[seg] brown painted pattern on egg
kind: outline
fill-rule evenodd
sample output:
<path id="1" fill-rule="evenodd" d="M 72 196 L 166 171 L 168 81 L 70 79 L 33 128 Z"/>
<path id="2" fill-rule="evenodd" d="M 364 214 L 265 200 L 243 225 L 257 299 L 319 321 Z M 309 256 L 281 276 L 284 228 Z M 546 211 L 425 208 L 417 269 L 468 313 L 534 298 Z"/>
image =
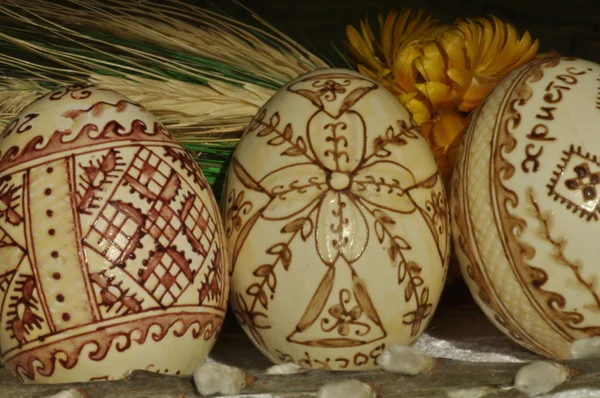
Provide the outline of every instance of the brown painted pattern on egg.
<path id="1" fill-rule="evenodd" d="M 600 308 L 600 299 L 593 277 L 583 273 L 581 259 L 573 256 L 563 232 L 555 231 L 555 216 L 541 196 L 548 195 L 583 222 L 592 223 L 597 220 L 597 194 L 595 187 L 598 182 L 596 156 L 582 151 L 581 147 L 570 145 L 566 150 L 556 147 L 565 143 L 556 137 L 563 133 L 554 121 L 564 110 L 578 85 L 593 70 L 580 64 L 569 65 L 571 59 L 551 57 L 533 62 L 512 75 L 495 90 L 502 95 L 492 95 L 474 117 L 461 149 L 453 182 L 453 231 L 459 259 L 468 284 L 477 302 L 500 329 L 520 344 L 542 355 L 553 358 L 569 358 L 569 345 L 575 340 L 600 334 L 600 328 L 586 319 L 582 311 L 569 302 L 569 292 L 578 292 L 590 302 L 589 306 Z M 542 256 L 550 256 L 553 266 L 564 269 L 571 280 L 568 290 L 559 290 L 556 282 L 552 282 L 548 264 L 539 263 Z M 559 152 L 561 156 L 552 174 L 544 177 L 555 161 L 550 153 Z M 526 108 L 534 94 L 533 85 L 539 98 L 533 108 Z M 529 175 L 530 183 L 522 191 L 523 175 Z M 534 185 L 548 177 L 543 188 Z M 525 118 L 531 129 L 525 132 Z M 540 243 L 533 243 L 532 232 Z M 526 116 L 520 109 L 529 109 Z"/>
<path id="2" fill-rule="evenodd" d="M 25 382 L 72 382 L 123 377 L 129 370 L 146 368 L 149 359 L 156 362 L 164 372 L 191 373 L 193 368 L 180 369 L 177 357 L 184 354 L 202 360 L 213 344 L 222 324 L 227 302 L 229 269 L 224 252 L 224 234 L 215 201 L 198 166 L 157 120 L 140 106 L 115 93 L 80 84 L 56 91 L 35 102 L 4 130 L 0 144 L 0 283 L 0 354 L 6 368 Z M 56 117 L 74 128 L 49 130 L 47 120 L 55 105 L 65 102 L 71 108 Z M 174 358 L 163 357 L 160 344 L 167 344 Z M 189 349 L 190 340 L 194 341 L 195 348 Z"/>
<path id="3" fill-rule="evenodd" d="M 417 180 L 410 167 L 391 154 L 393 149 L 422 144 L 420 130 L 410 118 L 395 120 L 379 134 L 372 133 L 368 118 L 357 109 L 367 96 L 383 89 L 368 79 L 350 73 L 323 72 L 298 79 L 286 86 L 282 95 L 312 105 L 306 113 L 306 127 L 282 121 L 291 116 L 268 104 L 262 108 L 246 130 L 243 140 L 254 140 L 278 153 L 288 164 L 276 167 L 265 166 L 265 175 L 255 176 L 250 163 L 242 161 L 236 151 L 229 174 L 240 183 L 228 184 L 224 213 L 226 229 L 230 243 L 234 281 L 237 267 L 251 268 L 251 280 L 233 289 L 232 304 L 235 314 L 257 346 L 277 362 L 293 362 L 305 367 L 322 367 L 328 369 L 376 368 L 375 352 L 389 336 L 388 326 L 383 323 L 380 312 L 387 309 L 375 305 L 373 286 L 369 287 L 364 278 L 365 253 L 370 246 L 377 245 L 394 274 L 399 296 L 398 307 L 405 309 L 399 322 L 405 325 L 412 340 L 418 337 L 429 320 L 437 303 L 437 291 L 430 296 L 430 288 L 421 272 L 437 261 L 443 269 L 447 266 L 449 233 L 448 207 L 437 169 L 433 167 L 431 174 Z M 272 302 L 283 299 L 278 288 L 286 274 L 303 263 L 303 254 L 294 247 L 302 243 L 317 256 L 310 266 L 319 274 L 302 310 L 279 343 L 266 342 L 263 334 L 279 321 L 270 314 Z M 415 250 L 395 227 L 403 215 L 419 217 L 436 249 L 431 265 L 413 261 Z M 249 249 L 249 237 L 258 230 L 259 225 L 273 225 L 270 230 L 279 233 L 264 237 L 269 241 L 263 256 L 266 261 L 255 265 L 249 264 L 242 252 Z M 284 349 L 273 349 L 271 345 L 285 343 L 297 347 L 294 352 L 307 348 L 303 358 Z M 335 350 L 354 348 L 355 354 L 343 356 Z M 264 203 L 253 201 L 257 194 L 264 198 Z"/>

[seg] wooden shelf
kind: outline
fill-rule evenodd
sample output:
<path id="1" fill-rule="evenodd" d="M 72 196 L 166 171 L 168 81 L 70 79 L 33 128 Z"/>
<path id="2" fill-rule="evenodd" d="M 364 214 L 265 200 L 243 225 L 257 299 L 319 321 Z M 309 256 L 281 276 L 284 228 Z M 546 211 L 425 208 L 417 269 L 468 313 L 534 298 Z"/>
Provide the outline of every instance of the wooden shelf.
<path id="1" fill-rule="evenodd" d="M 265 370 L 271 365 L 250 342 L 234 321 L 229 319 L 211 355 L 218 362 L 240 367 L 254 375 L 257 379 L 241 393 L 239 397 L 266 398 L 270 397 L 297 398 L 313 397 L 323 384 L 352 378 L 372 383 L 383 397 L 407 397 L 416 398 L 464 396 L 464 392 L 459 395 L 451 395 L 456 389 L 487 388 L 486 398 L 503 397 L 517 398 L 527 396 L 511 389 L 514 377 L 525 361 L 542 359 L 514 344 L 496 331 L 459 285 L 447 294 L 424 338 L 416 346 L 432 353 L 443 351 L 445 356 L 452 359 L 440 359 L 436 368 L 432 372 L 415 376 L 402 376 L 382 371 L 356 372 L 327 372 L 321 370 L 292 375 L 266 375 Z M 145 372 L 136 372 L 128 381 L 101 382 L 67 385 L 23 385 L 12 378 L 5 369 L 0 368 L 0 398 L 47 397 L 67 389 L 78 387 L 84 389 L 90 398 L 179 398 L 200 397 L 196 390 L 190 377 L 167 376 Z M 596 389 L 600 395 L 600 361 L 587 360 L 569 362 L 574 377 L 568 382 L 558 387 L 554 393 L 581 390 L 581 396 L 590 396 L 590 389 Z M 502 355 L 511 362 L 486 362 L 484 358 Z"/>

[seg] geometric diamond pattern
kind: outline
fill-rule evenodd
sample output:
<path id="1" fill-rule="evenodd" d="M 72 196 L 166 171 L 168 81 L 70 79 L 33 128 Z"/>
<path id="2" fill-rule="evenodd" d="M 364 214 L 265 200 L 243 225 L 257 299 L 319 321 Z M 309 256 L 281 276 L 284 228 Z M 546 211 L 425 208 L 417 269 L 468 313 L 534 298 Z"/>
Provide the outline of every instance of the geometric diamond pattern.
<path id="1" fill-rule="evenodd" d="M 132 164 L 128 171 L 128 174 L 142 185 L 147 187 L 150 191 L 155 193 L 159 192 L 166 182 L 172 170 L 170 166 L 152 152 L 147 149 L 141 149 L 136 155 Z"/>
<path id="2" fill-rule="evenodd" d="M 171 248 L 156 253 L 150 257 L 146 271 L 142 277 L 145 281 L 144 285 L 148 290 L 162 305 L 166 307 L 174 303 L 186 287 L 192 283 L 193 279 L 193 275 L 188 263 L 182 255 Z"/>
<path id="3" fill-rule="evenodd" d="M 161 201 L 157 201 L 149 212 L 147 221 L 145 228 L 152 237 L 165 247 L 170 246 L 175 239 L 181 227 L 181 223 L 177 214 L 169 205 Z"/>
<path id="4" fill-rule="evenodd" d="M 12 270 L 0 275 L 0 297 L 2 297 L 2 293 L 6 292 L 11 281 L 16 271 Z"/>
<path id="5" fill-rule="evenodd" d="M 168 163 L 146 148 L 140 148 L 127 168 L 113 195 L 118 195 L 118 200 L 109 199 L 105 207 L 100 213 L 85 239 L 85 244 L 118 267 L 124 268 L 161 306 L 166 307 L 173 305 L 185 290 L 194 280 L 195 275 L 205 259 L 216 234 L 216 225 L 207 208 L 197 196 L 184 188 L 180 177 Z M 131 270 L 127 269 L 127 261 L 130 257 L 143 259 L 141 269 Z M 198 254 L 193 258 L 189 258 L 192 252 Z M 179 248 L 175 242 L 181 243 Z"/>
<path id="6" fill-rule="evenodd" d="M 7 232 L 2 228 L 0 226 L 0 246 L 2 246 L 14 244 L 14 242 Z"/>
<path id="7" fill-rule="evenodd" d="M 181 214 L 181 218 L 185 226 L 184 232 L 186 235 L 195 252 L 205 256 L 216 233 L 216 226 L 208 210 L 204 204 L 196 199 L 196 195 L 189 195 L 185 200 Z M 200 207 L 197 206 L 199 202 Z"/>
<path id="8" fill-rule="evenodd" d="M 568 150 L 563 152 L 563 156 L 547 186 L 549 189 L 549 194 L 558 202 L 562 204 L 574 213 L 579 213 L 579 216 L 589 221 L 593 220 L 598 220 L 598 212 L 600 209 L 600 196 L 598 193 L 598 187 L 600 187 L 600 165 L 596 156 L 589 153 L 583 153 L 581 147 L 575 148 L 572 144 Z"/>
<path id="9" fill-rule="evenodd" d="M 136 248 L 141 236 L 139 222 L 141 218 L 141 213 L 130 205 L 118 201 L 108 202 L 105 208 L 100 214 L 85 239 L 85 244 L 110 261 L 115 264 L 124 265 L 126 261 Z"/>

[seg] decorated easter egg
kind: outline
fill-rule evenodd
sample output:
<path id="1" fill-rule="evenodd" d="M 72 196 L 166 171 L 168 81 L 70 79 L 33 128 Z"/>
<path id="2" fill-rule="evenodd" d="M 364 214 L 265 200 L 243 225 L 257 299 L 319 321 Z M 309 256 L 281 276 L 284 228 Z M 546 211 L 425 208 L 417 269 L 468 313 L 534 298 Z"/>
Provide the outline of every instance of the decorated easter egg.
<path id="1" fill-rule="evenodd" d="M 224 201 L 224 221 L 233 270 L 230 302 L 241 325 L 258 348 L 275 363 L 292 362 L 304 367 L 343 370 L 376 368 L 379 354 L 390 344 L 411 344 L 419 337 L 436 308 L 446 275 L 449 247 L 449 220 L 444 188 L 433 156 L 419 129 L 408 113 L 386 89 L 358 73 L 341 69 L 324 69 L 301 76 L 282 87 L 260 110 L 251 122 L 234 153 L 228 176 Z"/>
<path id="2" fill-rule="evenodd" d="M 72 86 L 48 94 L 27 107 L 3 130 L 0 140 L 0 348 L 2 362 L 11 373 L 25 382 L 55 383 L 118 379 L 137 369 L 173 374 L 190 374 L 207 355 L 222 325 L 228 294 L 228 262 L 222 225 L 215 201 L 205 178 L 193 159 L 154 116 L 141 106 L 114 92 L 87 86 Z"/>
<path id="3" fill-rule="evenodd" d="M 451 202 L 453 236 L 463 275 L 475 299 L 492 322 L 509 337 L 526 348 L 549 358 L 568 359 L 572 343 L 600 334 L 600 289 L 598 285 L 600 249 L 597 239 L 600 229 L 600 135 L 596 132 L 600 119 L 600 65 L 579 59 L 551 57 L 535 61 L 515 71 L 499 84 L 475 114 L 466 134 L 454 174 Z"/>

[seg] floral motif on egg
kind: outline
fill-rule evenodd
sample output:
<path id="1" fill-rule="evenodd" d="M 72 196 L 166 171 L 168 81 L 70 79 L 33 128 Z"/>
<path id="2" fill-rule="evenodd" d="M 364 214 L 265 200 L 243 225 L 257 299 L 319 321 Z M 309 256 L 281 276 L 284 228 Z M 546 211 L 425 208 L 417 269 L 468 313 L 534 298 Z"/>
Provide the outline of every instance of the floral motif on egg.
<path id="1" fill-rule="evenodd" d="M 211 347 L 222 325 L 227 299 L 227 260 L 224 256 L 224 243 L 215 202 L 198 166 L 160 123 L 142 107 L 116 94 L 106 93 L 97 88 L 79 85 L 52 92 L 32 105 L 34 110 L 15 119 L 2 133 L 0 160 L 0 295 L 1 354 L 6 368 L 24 381 L 42 379 L 52 382 L 56 370 L 63 374 L 58 382 L 121 378 L 127 369 L 147 368 L 168 373 L 191 372 L 190 366 L 163 368 L 161 363 L 144 363 L 148 359 L 125 357 L 134 347 L 189 336 Z M 51 131 L 51 121 L 61 118 L 71 127 Z M 120 365 L 105 363 L 106 369 L 86 362 L 102 363 L 108 355 Z M 82 373 L 65 375 L 70 368 Z M 110 373 L 123 367 L 122 374 Z M 204 352 L 199 348 L 193 357 Z M 105 100 L 94 100 L 99 94 Z"/>
<path id="2" fill-rule="evenodd" d="M 291 159 L 288 165 L 272 169 L 260 179 L 255 179 L 234 154 L 231 169 L 246 190 L 229 189 L 226 199 L 225 222 L 227 236 L 237 235 L 232 254 L 234 268 L 248 235 L 257 221 L 285 223 L 281 231 L 284 240 L 272 242 L 265 253 L 274 256 L 272 260 L 253 269 L 254 282 L 247 286 L 244 293 L 238 292 L 232 299 L 236 315 L 258 344 L 266 348 L 261 332 L 269 328 L 269 303 L 275 296 L 278 280 L 274 269 L 281 266 L 285 271 L 294 266 L 294 257 L 302 255 L 291 248 L 294 241 L 313 242 L 320 261 L 326 270 L 297 324 L 291 327 L 286 339 L 290 343 L 316 347 L 353 347 L 375 342 L 385 338 L 388 334 L 360 273 L 368 271 L 354 267 L 373 240 L 385 251 L 407 305 L 401 322 L 409 327 L 411 336 L 416 337 L 431 315 L 435 304 L 430 303 L 429 288 L 421 276 L 422 265 L 406 259 L 405 252 L 414 250 L 405 238 L 389 228 L 397 223 L 389 214 L 421 214 L 438 249 L 437 255 L 442 265 L 446 264 L 449 222 L 447 205 L 437 170 L 423 180 L 417 181 L 411 169 L 393 157 L 390 148 L 410 145 L 421 137 L 418 127 L 408 118 L 396 122 L 371 141 L 367 123 L 355 106 L 370 92 L 382 89 L 371 81 L 357 75 L 330 73 L 307 77 L 286 87 L 287 93 L 302 97 L 314 107 L 304 134 L 296 134 L 291 123 L 282 125 L 279 111 L 269 111 L 268 103 L 254 119 L 245 134 L 258 138 L 271 147 L 281 148 L 281 156 Z M 249 190 L 269 197 L 267 203 L 259 208 L 248 196 Z M 429 190 L 429 199 L 419 204 L 411 195 L 414 189 Z M 340 272 L 349 272 L 351 283 L 341 287 L 334 282 Z M 310 358 L 303 360 L 304 365 L 314 367 L 315 363 Z M 280 352 L 280 360 L 287 361 L 292 357 Z"/>

